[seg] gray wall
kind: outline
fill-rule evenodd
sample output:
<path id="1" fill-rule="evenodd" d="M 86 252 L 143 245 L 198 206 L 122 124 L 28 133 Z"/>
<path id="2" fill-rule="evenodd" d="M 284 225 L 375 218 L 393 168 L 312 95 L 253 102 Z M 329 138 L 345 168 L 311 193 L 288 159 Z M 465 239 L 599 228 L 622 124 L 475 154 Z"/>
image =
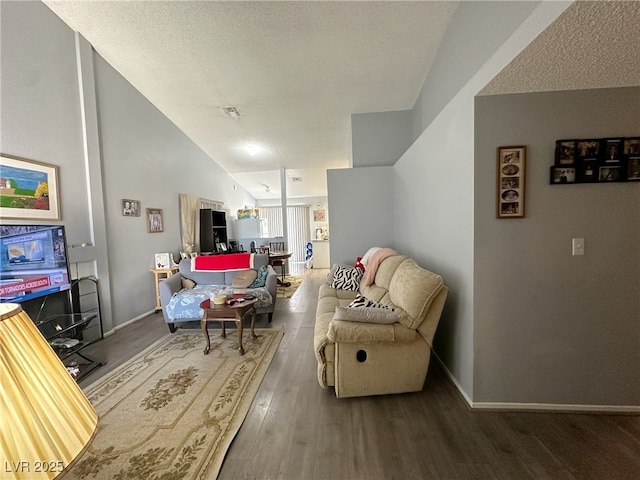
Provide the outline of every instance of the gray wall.
<path id="1" fill-rule="evenodd" d="M 476 97 L 475 122 L 474 236 L 475 402 L 496 402 L 607 405 L 640 405 L 640 183 L 549 185 L 549 167 L 553 164 L 555 140 L 566 138 L 599 138 L 613 136 L 637 136 L 640 132 L 640 88 L 614 89 Z M 527 145 L 526 218 L 499 220 L 495 218 L 495 177 L 496 145 Z M 585 256 L 571 256 L 571 240 L 575 237 L 585 238 Z"/>
<path id="2" fill-rule="evenodd" d="M 233 179 L 106 62 L 96 54 L 95 69 L 104 179 L 108 230 L 108 244 L 111 252 L 118 252 L 111 258 L 110 269 L 113 279 L 122 279 L 113 283 L 114 310 L 118 319 L 130 319 L 148 311 L 155 294 L 150 270 L 154 253 L 167 251 L 175 253 L 181 250 L 179 212 L 179 192 L 225 202 L 228 224 L 231 228 L 237 209 L 247 204 L 255 204 L 255 200 L 242 189 L 233 190 Z M 142 208 L 162 208 L 165 224 L 163 233 L 147 233 L 146 217 L 124 217 L 121 212 L 121 201 L 124 197 L 142 201 Z"/>
<path id="3" fill-rule="evenodd" d="M 431 123 L 429 127 L 394 166 L 394 221 L 395 241 L 398 251 L 415 258 L 420 265 L 441 275 L 449 288 L 450 292 L 434 341 L 434 349 L 469 400 L 473 398 L 473 331 L 473 174 L 473 106 L 471 93 L 455 98 Z"/>
<path id="4" fill-rule="evenodd" d="M 393 218 L 393 167 L 362 168 L 329 170 L 327 178 L 328 188 L 328 208 L 331 213 L 329 220 L 329 227 L 331 242 L 330 260 L 332 264 L 337 263 L 354 265 L 357 257 L 362 255 L 371 247 L 394 247 Z"/>
<path id="5" fill-rule="evenodd" d="M 75 40 L 73 32 L 64 26 L 50 10 L 39 2 L 0 2 L 0 41 L 1 106 L 0 150 L 3 154 L 12 155 L 59 166 L 59 186 L 61 193 L 61 209 L 62 219 L 76 218 L 85 220 L 66 225 L 68 240 L 71 244 L 86 242 L 90 239 L 88 197 L 84 168 L 77 168 L 77 159 L 82 157 L 83 146 L 78 77 L 76 73 Z M 23 221 L 5 221 L 9 223 L 23 223 Z"/>
<path id="6" fill-rule="evenodd" d="M 465 84 L 535 9 L 540 1 L 485 1 L 479 2 L 461 1 L 442 41 L 441 47 L 428 75 L 412 111 L 413 117 L 412 141 L 417 139 L 444 107 L 458 92 Z"/>
<path id="7" fill-rule="evenodd" d="M 70 245 L 89 241 L 96 245 L 75 254 L 71 272 L 96 273 L 102 285 L 105 331 L 147 314 L 155 308 L 155 289 L 150 271 L 154 253 L 180 251 L 178 193 L 186 193 L 223 202 L 232 213 L 246 204 L 255 204 L 255 199 L 242 189 L 233 190 L 234 180 L 205 154 L 98 55 L 93 53 L 92 61 L 86 61 L 87 42 L 78 38 L 82 59 L 81 72 L 84 82 L 95 85 L 95 92 L 79 92 L 75 34 L 41 2 L 0 2 L 2 46 L 1 85 L 2 153 L 59 165 L 62 217 L 60 223 L 66 226 Z M 120 214 L 122 198 L 140 199 L 143 210 L 150 207 L 163 209 L 165 232 L 148 234 L 145 217 L 125 217 Z M 80 107 L 91 103 L 91 96 L 98 109 L 87 109 L 90 118 L 83 122 Z M 83 145 L 83 131 L 88 133 L 89 153 L 85 155 Z M 97 181 L 101 182 L 102 189 L 86 187 Z M 102 199 L 95 199 L 96 191 L 101 191 Z"/>
<path id="8" fill-rule="evenodd" d="M 409 110 L 375 113 L 351 114 L 352 167 L 373 166 L 391 166 L 406 150 L 412 142 L 411 132 L 412 112 Z"/>
<path id="9" fill-rule="evenodd" d="M 397 250 L 413 257 L 423 266 L 442 275 L 451 290 L 434 342 L 434 349 L 462 393 L 471 404 L 474 399 L 475 359 L 474 282 L 474 96 L 540 33 L 564 11 L 568 4 L 564 2 L 547 2 L 521 7 L 517 4 L 503 4 L 513 15 L 499 13 L 498 5 L 483 2 L 474 7 L 475 15 L 456 13 L 452 27 L 465 41 L 446 47 L 440 64 L 432 69 L 423 88 L 424 94 L 414 107 L 414 134 L 419 131 L 418 137 L 393 167 L 394 240 Z M 476 32 L 484 24 L 512 32 L 502 44 L 495 40 L 483 45 L 482 63 L 473 58 L 475 50 L 467 44 L 481 41 L 462 32 Z M 488 10 L 476 9 L 484 5 Z M 448 55 L 452 64 L 447 66 Z M 459 10 L 468 7 L 461 4 Z"/>

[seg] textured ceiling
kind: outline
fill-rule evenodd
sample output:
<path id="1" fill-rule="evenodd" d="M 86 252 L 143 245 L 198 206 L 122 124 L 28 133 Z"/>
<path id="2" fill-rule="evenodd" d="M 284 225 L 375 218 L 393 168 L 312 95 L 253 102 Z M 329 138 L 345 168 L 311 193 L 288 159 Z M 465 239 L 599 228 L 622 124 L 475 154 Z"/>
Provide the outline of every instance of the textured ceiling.
<path id="1" fill-rule="evenodd" d="M 348 168 L 350 161 L 350 114 L 412 108 L 459 1 L 324 2 L 119 1 L 43 1 L 71 28 L 81 33 L 100 55 L 256 198 L 280 198 L 279 168 L 287 168 L 288 176 L 302 177 L 302 182 L 287 182 L 288 197 L 326 196 L 326 168 Z M 577 1 L 482 90 L 482 95 L 640 85 L 640 1 Z M 222 114 L 221 106 L 237 106 L 241 118 L 233 120 Z M 252 157 L 243 148 L 252 143 L 260 150 Z"/>
<path id="2" fill-rule="evenodd" d="M 481 91 L 481 95 L 619 87 L 640 86 L 640 1 L 611 2 L 601 1 L 594 2 L 578 1 L 573 4 L 548 28 L 525 49 Z"/>
<path id="3" fill-rule="evenodd" d="M 288 187 L 289 196 L 326 195 L 326 187 L 306 180 L 317 174 L 304 169 L 347 168 L 350 162 L 350 114 L 407 109 L 413 106 L 458 2 L 213 2 L 53 1 L 45 0 L 46 4 L 73 29 L 81 33 L 100 55 L 221 166 L 236 176 L 237 181 L 259 198 L 279 196 L 279 184 L 266 196 L 262 176 L 245 173 L 297 168 L 304 180 Z M 236 120 L 225 117 L 219 108 L 230 105 L 237 106 L 241 116 Z M 253 158 L 242 148 L 251 142 L 261 150 Z"/>

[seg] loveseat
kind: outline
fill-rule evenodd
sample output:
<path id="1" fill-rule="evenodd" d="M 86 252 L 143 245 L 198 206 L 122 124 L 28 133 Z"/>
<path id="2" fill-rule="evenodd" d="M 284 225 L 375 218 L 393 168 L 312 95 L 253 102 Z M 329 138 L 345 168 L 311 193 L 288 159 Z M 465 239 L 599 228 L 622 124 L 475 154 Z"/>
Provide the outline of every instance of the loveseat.
<path id="1" fill-rule="evenodd" d="M 200 321 L 204 312 L 198 307 L 202 301 L 218 293 L 231 295 L 235 292 L 242 292 L 255 295 L 258 300 L 256 307 L 256 314 L 268 314 L 268 320 L 271 322 L 276 303 L 277 275 L 269 263 L 267 254 L 254 254 L 253 259 L 253 267 L 246 270 L 254 270 L 259 273 L 260 269 L 267 270 L 263 287 L 253 288 L 241 288 L 234 285 L 234 280 L 241 272 L 248 273 L 244 270 L 220 271 L 192 271 L 192 259 L 182 259 L 179 264 L 179 269 L 177 273 L 160 282 L 159 287 L 162 310 L 164 318 L 171 332 L 176 332 L 175 323 Z"/>
<path id="2" fill-rule="evenodd" d="M 423 388 L 430 360 L 431 346 L 448 292 L 440 276 L 418 266 L 414 260 L 402 255 L 396 254 L 385 258 L 378 264 L 372 284 L 368 285 L 361 281 L 355 290 L 347 290 L 349 284 L 334 279 L 336 265 L 332 269 L 327 282 L 320 286 L 314 333 L 314 349 L 318 364 L 317 374 L 320 385 L 324 388 L 334 386 L 336 397 L 350 397 L 419 391 Z M 363 301 L 375 305 L 370 307 L 363 306 Z M 379 312 L 390 317 L 377 318 Z"/>

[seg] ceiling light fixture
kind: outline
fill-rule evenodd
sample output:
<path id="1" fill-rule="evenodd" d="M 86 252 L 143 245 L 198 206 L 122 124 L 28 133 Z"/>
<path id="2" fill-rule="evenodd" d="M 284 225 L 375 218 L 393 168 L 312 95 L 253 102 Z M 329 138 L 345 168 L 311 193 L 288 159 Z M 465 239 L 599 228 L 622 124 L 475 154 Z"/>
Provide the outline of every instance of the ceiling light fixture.
<path id="1" fill-rule="evenodd" d="M 257 146 L 253 145 L 248 145 L 246 149 L 250 156 L 254 157 L 258 153 L 259 149 Z"/>

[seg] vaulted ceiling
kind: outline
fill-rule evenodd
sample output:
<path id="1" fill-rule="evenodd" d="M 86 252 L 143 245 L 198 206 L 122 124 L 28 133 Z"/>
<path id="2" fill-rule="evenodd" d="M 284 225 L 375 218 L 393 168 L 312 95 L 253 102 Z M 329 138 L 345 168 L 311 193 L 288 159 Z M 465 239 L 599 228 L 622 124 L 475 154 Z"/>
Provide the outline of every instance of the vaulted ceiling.
<path id="1" fill-rule="evenodd" d="M 301 180 L 286 184 L 289 197 L 326 196 L 326 168 L 347 168 L 350 164 L 350 114 L 399 110 L 412 108 L 459 2 L 349 2 L 85 1 L 44 1 L 60 18 L 89 41 L 95 50 L 188 136 L 258 199 L 280 197 L 279 169 L 286 168 L 288 177 Z M 482 93 L 487 94 L 640 85 L 640 3 L 634 2 L 576 2 L 548 29 L 515 59 Z M 223 107 L 235 107 L 240 116 L 226 114 Z"/>

